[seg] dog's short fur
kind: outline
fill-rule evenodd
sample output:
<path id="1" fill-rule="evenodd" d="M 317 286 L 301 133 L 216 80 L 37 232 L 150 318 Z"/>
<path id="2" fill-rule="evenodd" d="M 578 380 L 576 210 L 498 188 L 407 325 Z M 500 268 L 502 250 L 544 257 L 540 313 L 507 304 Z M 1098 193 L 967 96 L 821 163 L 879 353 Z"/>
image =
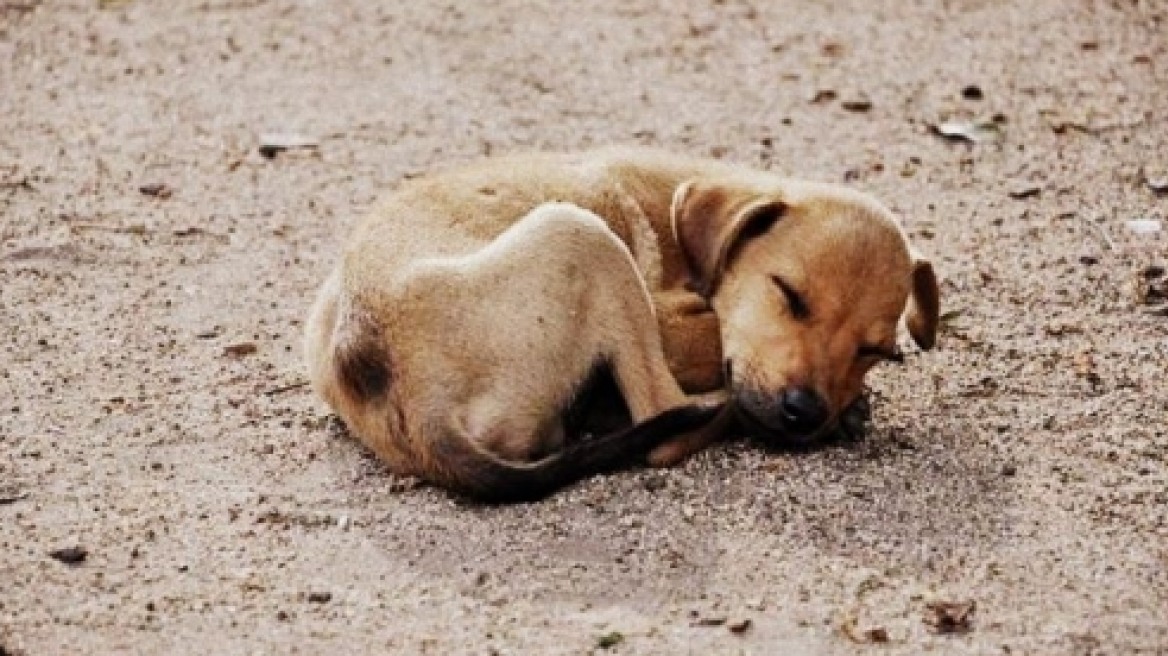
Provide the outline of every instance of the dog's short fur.
<path id="1" fill-rule="evenodd" d="M 726 410 L 709 426 L 717 407 L 694 405 L 686 394 L 720 393 L 747 425 L 762 433 L 804 442 L 825 431 L 861 393 L 865 374 L 877 361 L 895 356 L 896 328 L 902 314 L 916 343 L 932 347 L 940 308 L 932 266 L 912 249 L 889 211 L 870 197 L 838 186 L 795 181 L 723 163 L 634 148 L 610 148 L 579 154 L 531 154 L 492 159 L 407 182 L 383 200 L 356 229 L 313 308 L 307 328 L 307 355 L 313 384 L 354 433 L 399 472 L 413 474 L 479 497 L 500 500 L 538 497 L 575 478 L 645 455 L 656 465 L 673 465 L 709 443 L 731 415 Z M 634 427 L 587 440 L 578 439 L 572 419 L 597 380 L 608 378 L 618 387 Z"/>

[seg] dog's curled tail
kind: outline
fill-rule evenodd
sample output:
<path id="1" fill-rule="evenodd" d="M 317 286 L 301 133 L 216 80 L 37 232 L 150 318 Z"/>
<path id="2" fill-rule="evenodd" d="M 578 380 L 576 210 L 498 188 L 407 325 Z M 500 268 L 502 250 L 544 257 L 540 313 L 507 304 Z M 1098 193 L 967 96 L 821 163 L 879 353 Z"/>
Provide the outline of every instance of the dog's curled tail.
<path id="1" fill-rule="evenodd" d="M 515 503 L 536 501 L 569 484 L 593 475 L 615 470 L 631 464 L 668 439 L 686 431 L 694 430 L 710 422 L 721 410 L 721 404 L 705 406 L 689 405 L 671 409 L 624 430 L 588 438 L 582 438 L 552 456 L 530 463 L 513 463 L 505 461 L 479 447 L 475 442 L 454 431 L 444 431 L 435 446 L 441 453 L 441 461 L 447 463 L 444 483 L 453 490 L 480 501 L 490 503 Z"/>

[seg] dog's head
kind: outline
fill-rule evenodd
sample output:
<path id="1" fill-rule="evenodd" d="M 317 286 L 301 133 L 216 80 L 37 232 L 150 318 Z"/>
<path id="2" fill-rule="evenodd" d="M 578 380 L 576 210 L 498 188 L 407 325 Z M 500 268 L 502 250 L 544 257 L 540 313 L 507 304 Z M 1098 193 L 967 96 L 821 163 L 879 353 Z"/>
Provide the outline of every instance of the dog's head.
<path id="1" fill-rule="evenodd" d="M 866 373 L 879 362 L 898 358 L 897 328 L 902 316 L 914 342 L 926 350 L 934 345 L 939 315 L 939 291 L 932 265 L 910 247 L 902 230 L 888 210 L 867 195 L 838 186 L 797 182 L 697 180 L 684 183 L 675 192 L 672 208 L 673 232 L 689 264 L 694 289 L 707 298 L 719 317 L 726 387 L 744 420 L 769 436 L 795 443 L 809 443 L 834 424 L 841 412 L 861 396 Z"/>

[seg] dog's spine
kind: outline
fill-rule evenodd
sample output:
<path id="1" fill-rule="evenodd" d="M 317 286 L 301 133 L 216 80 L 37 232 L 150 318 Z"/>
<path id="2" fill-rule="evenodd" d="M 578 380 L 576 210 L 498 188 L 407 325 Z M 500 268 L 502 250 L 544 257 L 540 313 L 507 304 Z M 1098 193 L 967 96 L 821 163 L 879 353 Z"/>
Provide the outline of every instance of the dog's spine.
<path id="1" fill-rule="evenodd" d="M 447 464 L 443 483 L 463 494 L 486 503 L 514 503 L 535 501 L 544 498 L 559 488 L 587 477 L 628 466 L 641 459 L 652 449 L 677 434 L 699 428 L 713 419 L 721 409 L 719 405 L 709 406 L 688 405 L 669 410 L 624 430 L 599 436 L 573 443 L 557 454 L 532 463 L 509 463 L 484 450 L 464 435 L 451 431 L 443 431 L 436 448 L 442 454 L 441 461 Z"/>

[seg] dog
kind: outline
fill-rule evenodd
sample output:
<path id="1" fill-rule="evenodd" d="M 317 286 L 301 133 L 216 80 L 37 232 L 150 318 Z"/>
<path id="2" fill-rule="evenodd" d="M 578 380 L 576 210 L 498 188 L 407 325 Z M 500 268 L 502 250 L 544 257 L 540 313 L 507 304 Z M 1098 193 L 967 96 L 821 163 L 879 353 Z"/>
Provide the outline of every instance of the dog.
<path id="1" fill-rule="evenodd" d="M 536 500 L 577 479 L 639 460 L 658 466 L 673 466 L 708 445 L 736 420 L 763 436 L 789 443 L 810 443 L 830 429 L 861 396 L 866 373 L 880 361 L 897 359 L 897 328 L 902 319 L 916 345 L 928 350 L 935 342 L 941 300 L 931 263 L 914 249 L 890 211 L 869 195 L 837 185 L 794 180 L 716 160 L 685 157 L 647 148 L 611 147 L 579 153 L 531 153 L 490 158 L 406 181 L 382 199 L 353 231 L 337 265 L 324 284 L 306 322 L 306 356 L 312 385 L 357 436 L 393 469 L 486 501 Z M 610 397 L 617 396 L 629 424 L 591 434 Z"/>

